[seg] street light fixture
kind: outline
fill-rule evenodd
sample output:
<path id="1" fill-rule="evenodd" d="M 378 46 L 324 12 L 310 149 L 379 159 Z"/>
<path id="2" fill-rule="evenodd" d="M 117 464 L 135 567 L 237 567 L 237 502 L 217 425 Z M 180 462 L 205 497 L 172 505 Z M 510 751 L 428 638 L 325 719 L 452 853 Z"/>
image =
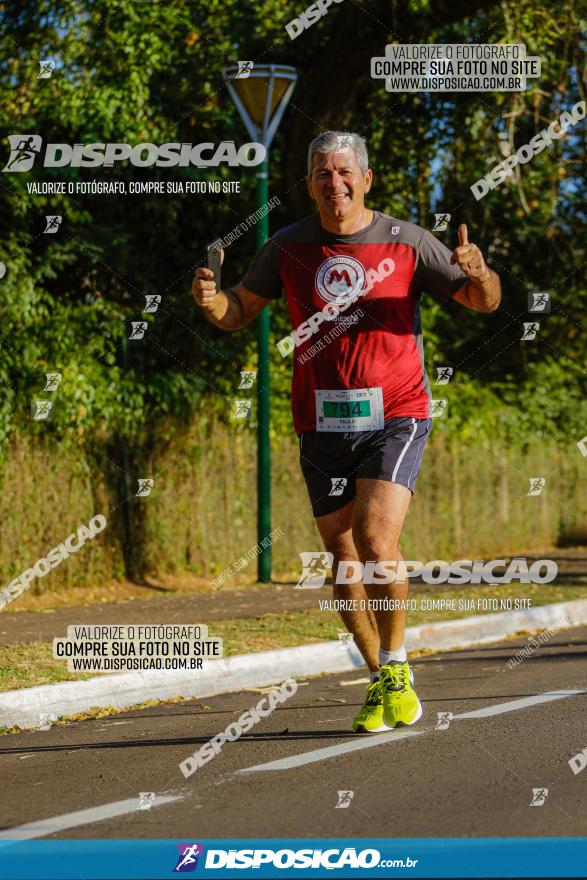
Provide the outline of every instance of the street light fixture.
<path id="1" fill-rule="evenodd" d="M 250 69 L 242 62 L 224 69 L 222 73 L 224 80 L 252 141 L 263 144 L 267 151 L 266 156 L 257 173 L 257 209 L 266 204 L 268 200 L 268 151 L 297 82 L 297 72 L 294 67 L 276 64 L 252 65 Z M 258 365 L 257 384 L 257 434 L 258 442 L 257 505 L 259 553 L 258 558 L 258 581 L 264 583 L 271 580 L 271 548 L 269 536 L 271 531 L 270 452 L 269 424 L 270 420 L 270 399 L 269 344 L 270 326 L 269 309 L 265 308 L 257 319 Z M 257 230 L 257 250 L 262 247 L 269 235 L 268 214 L 259 219 Z"/>
<path id="2" fill-rule="evenodd" d="M 225 68 L 223 74 L 228 90 L 253 141 L 263 143 L 268 150 L 279 125 L 297 82 L 297 72 L 294 67 L 274 64 L 255 65 L 249 70 L 236 65 Z"/>

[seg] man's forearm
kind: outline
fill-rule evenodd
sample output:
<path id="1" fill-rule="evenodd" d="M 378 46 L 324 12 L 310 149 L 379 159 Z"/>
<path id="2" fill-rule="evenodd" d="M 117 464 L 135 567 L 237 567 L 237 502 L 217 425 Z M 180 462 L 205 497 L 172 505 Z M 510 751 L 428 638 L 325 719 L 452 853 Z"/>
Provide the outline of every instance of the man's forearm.
<path id="1" fill-rule="evenodd" d="M 239 330 L 243 325 L 243 311 L 241 303 L 239 299 L 230 288 L 218 292 L 208 307 L 203 309 L 206 318 L 213 324 L 221 329 L 228 331 Z"/>
<path id="2" fill-rule="evenodd" d="M 499 306 L 501 299 L 501 285 L 499 277 L 494 271 L 487 267 L 486 274 L 476 278 L 470 278 L 466 286 L 467 297 L 471 305 L 471 307 L 480 312 L 487 312 L 494 311 Z"/>

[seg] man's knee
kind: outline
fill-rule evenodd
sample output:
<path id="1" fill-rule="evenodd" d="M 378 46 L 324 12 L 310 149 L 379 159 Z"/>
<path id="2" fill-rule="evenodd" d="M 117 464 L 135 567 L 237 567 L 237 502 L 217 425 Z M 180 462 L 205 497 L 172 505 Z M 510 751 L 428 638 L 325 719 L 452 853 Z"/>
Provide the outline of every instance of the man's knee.
<path id="1" fill-rule="evenodd" d="M 333 555 L 335 564 L 341 560 L 358 560 L 358 553 L 353 541 L 347 533 L 343 536 L 338 535 L 327 538 L 323 537 L 323 542 L 326 550 Z"/>
<path id="2" fill-rule="evenodd" d="M 360 559 L 364 562 L 369 561 L 398 560 L 402 558 L 398 543 L 392 539 L 385 535 L 370 533 L 355 536 L 355 543 Z"/>

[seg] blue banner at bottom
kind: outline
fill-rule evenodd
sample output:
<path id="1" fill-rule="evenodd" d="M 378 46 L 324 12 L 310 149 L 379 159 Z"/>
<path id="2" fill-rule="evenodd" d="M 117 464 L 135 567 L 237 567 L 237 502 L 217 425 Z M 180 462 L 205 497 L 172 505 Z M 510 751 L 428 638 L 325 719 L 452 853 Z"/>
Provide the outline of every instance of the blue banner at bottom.
<path id="1" fill-rule="evenodd" d="M 148 840 L 118 840 L 0 841 L 0 876 L 5 880 L 159 880 L 185 875 L 194 878 L 251 878 L 272 878 L 352 878 L 580 878 L 587 876 L 587 838 L 499 838 L 465 839 L 460 838 L 285 839 L 273 839 Z"/>

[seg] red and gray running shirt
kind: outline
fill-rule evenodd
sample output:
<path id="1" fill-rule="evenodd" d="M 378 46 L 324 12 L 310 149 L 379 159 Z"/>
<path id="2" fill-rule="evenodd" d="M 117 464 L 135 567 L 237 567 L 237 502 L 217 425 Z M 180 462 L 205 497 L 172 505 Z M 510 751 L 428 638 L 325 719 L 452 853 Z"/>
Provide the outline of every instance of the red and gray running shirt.
<path id="1" fill-rule="evenodd" d="M 294 329 L 331 303 L 343 300 L 349 290 L 367 288 L 367 272 L 384 264 L 391 272 L 335 318 L 321 323 L 317 332 L 295 348 L 292 393 L 293 418 L 297 434 L 316 430 L 316 391 L 323 389 L 358 389 L 381 388 L 383 393 L 383 418 L 405 417 L 426 418 L 430 417 L 430 388 L 425 369 L 419 303 L 423 290 L 444 302 L 448 301 L 467 280 L 458 267 L 450 264 L 451 251 L 429 232 L 414 224 L 396 219 L 375 210 L 372 223 L 350 236 L 330 232 L 321 227 L 319 215 L 315 214 L 277 232 L 257 253 L 243 280 L 244 286 L 259 296 L 278 300 L 284 289 L 292 325 Z M 331 332 L 341 321 L 344 332 Z"/>

